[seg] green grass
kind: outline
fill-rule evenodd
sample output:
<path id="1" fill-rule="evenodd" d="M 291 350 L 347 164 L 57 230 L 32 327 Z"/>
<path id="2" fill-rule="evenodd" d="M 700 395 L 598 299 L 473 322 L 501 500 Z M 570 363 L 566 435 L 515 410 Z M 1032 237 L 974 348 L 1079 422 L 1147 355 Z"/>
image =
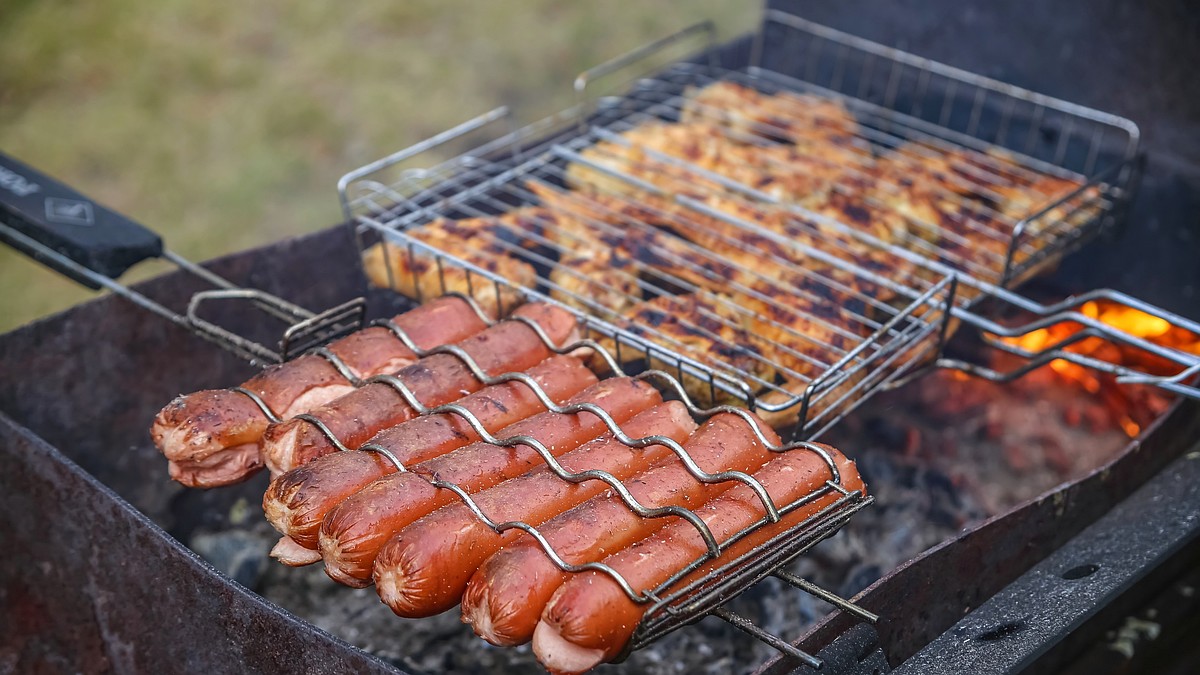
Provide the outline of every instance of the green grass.
<path id="1" fill-rule="evenodd" d="M 64 0 L 12 1 L 0 4 L 0 148 L 159 231 L 173 250 L 199 260 L 330 225 L 339 219 L 335 183 L 342 173 L 503 103 L 513 106 L 519 120 L 530 121 L 571 104 L 573 76 L 585 68 L 696 21 L 711 17 L 725 38 L 750 30 L 757 18 L 756 4 L 713 0 L 690 2 L 457 2 L 364 0 L 356 3 L 263 1 L 242 3 L 189 0 L 70 2 Z M 0 332 L 84 300 L 92 294 L 6 249 L 0 251 Z"/>

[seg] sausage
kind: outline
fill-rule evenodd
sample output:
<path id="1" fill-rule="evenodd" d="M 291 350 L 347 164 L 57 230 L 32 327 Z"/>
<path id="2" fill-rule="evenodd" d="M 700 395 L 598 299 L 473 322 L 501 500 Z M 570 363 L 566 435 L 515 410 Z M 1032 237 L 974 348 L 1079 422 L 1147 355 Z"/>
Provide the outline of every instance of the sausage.
<path id="1" fill-rule="evenodd" d="M 188 487 L 203 488 L 217 487 L 236 483 L 257 472 L 263 465 L 260 442 L 253 442 L 228 447 L 201 460 L 178 462 L 168 461 L 168 473 L 172 479 Z"/>
<path id="2" fill-rule="evenodd" d="M 412 467 L 409 472 L 400 472 L 378 479 L 331 510 L 322 523 L 319 539 L 319 546 L 329 577 L 347 585 L 362 587 L 370 584 L 372 568 L 379 549 L 400 529 L 458 498 L 452 491 L 433 487 L 428 481 L 435 478 L 456 484 L 469 492 L 483 490 L 542 465 L 543 461 L 536 451 L 525 445 L 504 447 L 483 443 L 476 443 Z M 556 455 L 567 452 L 607 431 L 603 422 L 592 413 L 561 414 L 546 411 L 496 433 L 500 439 L 526 433 L 541 441 Z M 570 402 L 590 401 L 598 405 L 619 423 L 661 402 L 661 395 L 645 382 L 620 378 L 603 381 L 571 398 Z"/>
<path id="3" fill-rule="evenodd" d="M 651 603 L 639 604 L 631 600 L 611 576 L 590 570 L 572 576 L 555 592 L 533 634 L 533 648 L 540 662 L 553 673 L 580 673 L 620 655 Z M 689 522 L 673 521 L 649 537 L 603 559 L 639 593 L 653 590 L 707 552 L 703 538 Z M 832 477 L 827 463 L 815 453 L 796 448 L 773 459 L 754 475 L 780 508 L 816 491 Z M 695 511 L 720 543 L 765 517 L 764 507 L 756 494 L 744 485 L 739 485 Z M 843 496 L 835 491 L 785 514 L 778 523 L 763 526 L 734 543 L 717 558 L 706 562 L 671 587 L 679 588 L 765 543 L 772 537 L 803 522 Z M 834 460 L 844 485 L 848 490 L 866 490 L 853 462 L 832 447 L 822 446 Z"/>
<path id="4" fill-rule="evenodd" d="M 249 445 L 256 447 L 269 422 L 257 405 L 243 394 L 228 390 L 207 390 L 179 397 L 160 412 L 151 429 L 152 437 L 169 461 L 179 466 L 181 477 L 191 467 L 226 449 Z M 257 394 L 281 417 L 289 417 L 350 391 L 352 387 L 327 360 L 317 355 L 304 355 L 290 362 L 269 368 L 244 383 L 243 387 Z M 393 321 L 410 335 L 418 346 L 428 348 L 450 341 L 458 341 L 485 328 L 485 324 L 468 304 L 460 298 L 446 297 L 394 317 Z M 384 327 L 372 327 L 352 334 L 329 345 L 329 350 L 340 357 L 359 378 L 396 370 L 416 360 L 416 356 Z M 200 477 L 212 481 L 211 471 L 200 471 Z M 203 468 L 219 466 L 221 462 L 209 461 Z"/>
<path id="5" fill-rule="evenodd" d="M 522 531 L 514 529 L 498 535 L 463 503 L 453 503 L 405 527 L 383 547 L 375 563 L 373 577 L 382 600 L 400 616 L 414 618 L 438 614 L 458 604 L 472 573 L 485 559 Z M 477 506 L 495 523 L 520 520 L 535 526 L 609 488 L 604 482 L 595 479 L 573 484 L 559 477 L 547 466 L 474 495 Z M 609 433 L 566 454 L 559 460 L 567 471 L 604 470 L 621 481 L 672 454 L 668 448 L 658 444 L 639 449 L 624 445 Z M 621 427 L 633 439 L 659 434 L 682 443 L 696 428 L 683 403 L 672 401 L 643 412 Z"/>
<path id="6" fill-rule="evenodd" d="M 377 432 L 413 418 L 418 414 L 396 390 L 382 382 L 364 386 L 317 409 L 311 413 L 323 422 L 346 447 L 354 450 Z M 523 370 L 552 355 L 552 351 L 528 325 L 515 321 L 507 321 L 489 328 L 457 345 L 488 375 Z M 450 402 L 482 388 L 483 384 L 463 361 L 451 354 L 435 354 L 403 369 L 397 375 L 425 406 L 434 406 Z M 274 475 L 336 450 L 336 446 L 318 427 L 304 420 L 293 420 L 271 427 L 264 436 L 264 460 Z M 513 315 L 531 320 L 542 328 L 553 343 L 562 344 L 576 340 L 575 317 L 564 309 L 545 304 L 531 304 L 519 308 Z"/>
<path id="7" fill-rule="evenodd" d="M 263 497 L 263 508 L 269 522 L 282 533 L 291 537 L 298 545 L 315 551 L 321 519 L 338 503 L 372 481 L 398 470 L 389 458 L 374 452 L 341 452 L 328 455 L 284 473 L 271 483 Z M 405 466 L 427 460 L 479 440 L 471 425 L 456 412 L 422 416 L 379 433 L 368 442 L 387 448 Z M 531 388 L 523 382 L 512 381 L 486 387 L 460 400 L 458 404 L 474 415 L 486 430 L 492 433 L 546 409 Z M 576 358 L 564 355 L 550 357 L 527 372 L 553 402 L 558 403 L 596 383 L 597 377 Z"/>
<path id="8" fill-rule="evenodd" d="M 151 437 L 168 460 L 173 479 L 190 486 L 208 487 L 240 481 L 261 466 L 260 441 L 270 422 L 249 396 L 230 390 L 206 390 L 178 397 L 159 412 L 151 428 Z M 352 391 L 353 386 L 327 361 L 319 355 L 306 355 L 267 369 L 240 385 L 260 396 L 273 412 L 285 419 Z M 445 296 L 392 318 L 409 336 L 422 349 L 459 341 L 484 329 L 486 325 L 464 299 Z M 365 377 L 397 370 L 415 361 L 417 357 L 385 327 L 371 327 L 354 333 L 330 344 L 328 349 L 343 360 L 356 376 Z M 215 457 L 228 452 L 229 458 Z"/>
<path id="9" fill-rule="evenodd" d="M 531 535 L 523 534 L 487 560 L 473 575 L 462 598 L 462 617 L 482 638 L 496 645 L 507 646 L 528 643 L 546 603 L 568 575 L 557 567 Z M 544 524 L 539 530 L 562 559 L 573 564 L 591 562 L 648 535 L 670 522 L 668 518 L 641 518 L 616 495 L 610 492 L 591 499 Z M 767 461 L 771 452 L 759 441 L 745 421 L 736 415 L 724 412 L 708 419 L 684 446 L 698 465 L 710 473 L 726 470 L 753 471 Z M 695 507 L 733 487 L 732 480 L 705 485 L 694 478 L 678 460 L 670 459 L 624 483 L 637 502 L 648 507 L 669 506 Z M 778 444 L 778 437 L 763 422 L 758 424 L 769 441 Z"/>
<path id="10" fill-rule="evenodd" d="M 418 413 L 396 390 L 384 383 L 372 383 L 357 389 L 312 411 L 348 449 L 356 449 L 378 432 L 416 417 Z M 462 341 L 459 346 L 490 376 L 527 369 L 554 354 L 528 325 L 516 321 L 504 321 Z M 423 405 L 432 406 L 448 403 L 481 389 L 484 385 L 456 355 L 435 353 L 401 370 L 395 375 L 410 388 Z M 295 419 L 268 428 L 263 440 L 263 458 L 274 476 L 337 450 L 336 445 L 316 426 L 305 420 Z M 555 306 L 540 303 L 522 306 L 513 315 L 527 317 L 540 325 L 556 346 L 576 340 L 576 319 L 570 312 Z"/>

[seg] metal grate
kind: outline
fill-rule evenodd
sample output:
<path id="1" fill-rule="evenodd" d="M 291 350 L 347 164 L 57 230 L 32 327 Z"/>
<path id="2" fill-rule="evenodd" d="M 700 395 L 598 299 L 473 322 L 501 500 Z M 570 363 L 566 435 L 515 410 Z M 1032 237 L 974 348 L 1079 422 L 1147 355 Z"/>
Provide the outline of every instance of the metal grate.
<path id="1" fill-rule="evenodd" d="M 1077 311 L 1086 302 L 1106 298 L 1200 334 L 1200 324 L 1112 290 L 1100 290 L 1047 307 L 1008 290 L 1120 220 L 1136 186 L 1138 127 L 1128 120 L 1020 89 L 856 38 L 781 12 L 768 12 L 755 44 L 753 65 L 742 71 L 722 71 L 710 65 L 680 64 L 640 81 L 626 97 L 601 100 L 589 124 L 580 124 L 595 141 L 610 148 L 600 160 L 645 177 L 647 160 L 662 172 L 788 209 L 821 249 L 861 262 L 863 244 L 890 257 L 896 293 L 907 298 L 929 287 L 929 279 L 952 274 L 960 281 L 953 316 L 981 330 L 993 346 L 1028 360 L 1009 374 L 945 358 L 936 364 L 998 381 L 1010 380 L 1057 358 L 1116 375 L 1121 383 L 1151 384 L 1185 396 L 1200 397 L 1191 382 L 1200 371 L 1200 358 L 1126 333 Z M 894 238 L 842 214 L 805 202 L 803 194 L 763 190 L 751 181 L 756 176 L 775 182 L 798 179 L 805 190 L 824 189 L 852 206 L 902 218 L 907 232 Z M 1089 335 L 1132 346 L 1178 365 L 1178 373 L 1157 376 L 1066 350 Z M 645 133 L 668 124 L 690 124 L 693 136 L 713 141 L 727 151 L 714 166 L 699 167 L 686 143 L 663 142 L 663 134 Z M 1068 341 L 1031 352 L 1004 340 L 1059 322 L 1077 322 L 1086 328 Z M 1001 307 L 1036 317 L 1024 325 L 1003 325 L 968 309 L 983 297 L 999 300 Z M 903 194 L 922 181 L 935 207 L 918 216 Z M 834 126 L 843 123 L 834 142 L 803 143 L 815 125 Z M 715 85 L 744 94 L 733 106 L 704 97 Z M 797 144 L 818 152 L 804 157 L 774 151 Z M 606 75 L 632 63 L 620 58 L 596 69 Z M 782 75 L 763 64 L 791 73 L 804 72 L 804 80 Z M 592 77 L 576 83 L 582 99 Z M 1036 197 L 997 206 L 1023 193 Z M 833 150 L 832 160 L 818 153 Z M 914 275 L 911 266 L 928 271 Z"/>
<path id="2" fill-rule="evenodd" d="M 1006 286 L 1018 281 L 1045 260 L 1055 258 L 1118 220 L 1135 187 L 1137 147 L 1140 135 L 1137 126 L 1127 119 L 1026 90 L 852 36 L 780 11 L 768 11 L 756 40 L 752 65 L 746 72 L 756 80 L 777 86 L 839 98 L 864 120 L 873 141 L 889 145 L 898 140 L 937 152 L 958 153 L 974 168 L 973 177 L 994 186 L 995 180 L 1047 175 L 1076 182 L 1077 186 L 1030 205 L 1014 219 L 997 223 L 1006 253 L 998 284 Z M 992 159 L 999 150 L 1007 160 L 1001 163 Z M 802 73 L 799 79 L 783 73 Z"/>
<path id="3" fill-rule="evenodd" d="M 1195 390 L 1183 383 L 1198 361 L 1058 308 L 1043 307 L 1007 290 L 1118 220 L 1135 183 L 1137 128 L 1126 120 L 982 78 L 848 36 L 779 12 L 768 12 L 756 41 L 754 64 L 740 72 L 684 62 L 638 82 L 627 95 L 588 101 L 588 86 L 680 40 L 710 34 L 695 28 L 583 74 L 578 81 L 580 106 L 430 169 L 407 169 L 391 182 L 377 177 L 418 154 L 505 117 L 499 111 L 348 175 L 340 186 L 347 215 L 360 215 L 359 227 L 387 233 L 401 245 L 384 251 L 387 285 L 417 295 L 513 281 L 512 267 L 478 269 L 481 258 L 511 258 L 528 263 L 518 284 L 590 313 L 608 325 L 620 358 L 639 352 L 646 362 L 668 366 L 697 394 L 707 386 L 711 401 L 742 399 L 779 424 L 796 412 L 802 433 L 821 433 L 889 374 L 857 380 L 871 356 L 891 346 L 863 332 L 885 324 L 905 302 L 920 302 L 946 274 L 959 277 L 956 317 L 998 336 L 1020 335 L 1031 326 L 1003 326 L 965 309 L 989 296 L 1052 321 L 1079 320 L 1097 333 L 1150 351 L 1182 365 L 1180 374 L 1156 378 L 1112 364 L 1092 363 L 1131 381 L 1148 382 L 1190 394 Z M 639 129 L 670 123 L 703 124 L 725 144 L 767 151 L 797 140 L 788 134 L 804 128 L 774 109 L 760 121 L 749 111 L 714 106 L 692 97 L 717 82 L 788 100 L 814 93 L 845 106 L 853 125 L 837 157 L 798 161 L 767 157 L 766 167 L 728 162 L 702 169 L 668 145 L 631 141 Z M 903 220 L 903 236 L 896 237 L 741 181 L 754 172 L 818 179 L 850 205 Z M 564 235 L 551 216 L 531 211 L 534 228 L 492 227 L 473 248 L 421 241 L 421 227 L 438 218 L 486 218 L 549 200 L 583 223 Z M 904 192 L 903 173 L 945 167 L 950 175 L 926 182 L 928 198 L 940 200 L 935 221 L 896 207 L 896 195 Z M 656 297 L 654 309 L 672 315 L 673 328 L 694 334 L 725 359 L 711 359 L 676 336 L 623 315 L 621 309 Z M 440 272 L 425 284 L 398 280 L 390 257 L 416 259 L 419 250 Z M 758 263 L 803 272 L 820 293 L 797 287 L 791 279 L 764 287 Z M 822 296 L 835 316 L 819 316 L 766 297 L 788 292 L 801 304 Z M 791 312 L 760 331 L 746 320 L 764 307 Z M 1089 364 L 1095 360 L 1054 349 L 1027 355 L 1032 365 L 1058 357 Z M 582 166 L 591 169 L 590 195 L 566 191 Z M 848 340 L 870 340 L 870 347 L 841 365 Z M 785 227 L 764 228 L 762 213 L 777 220 L 780 211 L 789 216 Z M 627 236 L 654 265 L 618 244 Z M 873 182 L 871 194 L 855 194 L 865 176 Z M 842 339 L 840 346 L 814 337 L 824 332 Z M 747 266 L 748 249 L 768 250 Z M 772 69 L 806 73 L 804 81 Z"/>
<path id="4" fill-rule="evenodd" d="M 642 112 L 630 113 L 606 128 L 593 127 L 591 133 L 609 149 L 609 162 L 629 161 L 612 152 L 633 153 L 742 196 L 786 208 L 792 213 L 902 258 L 939 263 L 941 273 L 959 273 L 977 291 L 977 286 L 1015 284 L 1061 254 L 1073 243 L 1092 237 L 1113 207 L 1115 188 L 1016 154 L 997 155 L 997 149 L 981 150 L 908 128 L 852 99 L 828 108 L 835 99 L 795 94 L 767 80 L 729 72 L 717 81 L 697 66 L 681 65 L 630 97 L 653 102 Z M 664 143 L 664 123 L 681 125 L 713 147 L 704 150 L 721 156 L 713 168 L 690 165 L 686 153 L 695 149 L 680 137 Z M 805 143 L 804 128 L 814 123 L 853 125 L 827 142 Z M 852 209 L 896 222 L 891 233 L 854 219 Z M 978 291 L 959 297 L 964 305 L 980 297 Z M 710 93 L 722 91 L 726 100 L 713 103 Z M 813 154 L 796 153 L 797 144 Z M 1029 208 L 1041 215 L 1027 217 Z"/>
<path id="5" fill-rule="evenodd" d="M 974 212 L 953 211 L 966 201 L 949 189 L 938 187 L 953 207 L 940 209 L 941 225 L 904 215 L 910 231 L 901 243 L 890 242 L 848 218 L 831 217 L 800 204 L 781 205 L 806 224 L 818 247 L 848 258 L 862 257 L 850 240 L 892 256 L 897 264 L 888 275 L 901 284 L 894 290 L 908 298 L 929 286 L 928 276 L 904 270 L 912 264 L 933 274 L 956 274 L 960 283 L 954 316 L 984 332 L 984 338 L 995 347 L 1027 359 L 1027 363 L 1007 374 L 944 358 L 936 364 L 1003 382 L 1059 358 L 1118 376 L 1120 382 L 1150 384 L 1193 398 L 1200 394 L 1189 382 L 1200 372 L 1200 358 L 1150 342 L 1084 315 L 1077 308 L 1098 298 L 1120 303 L 1200 334 L 1200 324 L 1115 291 L 1100 290 L 1050 306 L 1034 302 L 1007 289 L 1082 244 L 1116 219 L 1131 191 L 1136 126 L 1114 123 L 1113 128 L 1129 130 L 1127 152 L 1089 178 L 1025 155 L 1008 154 L 999 162 L 985 150 L 951 145 L 951 137 L 931 140 L 928 134 L 920 134 L 921 155 L 909 148 L 901 160 L 903 167 L 920 171 L 924 162 L 949 157 L 976 169 L 966 173 L 977 201 L 969 206 Z M 707 69 L 684 65 L 656 80 L 648 80 L 631 97 L 651 102 L 644 112 L 628 112 L 607 129 L 592 127 L 591 134 L 610 146 L 636 152 L 700 181 L 718 181 L 723 188 L 766 203 L 780 204 L 783 200 L 736 179 L 756 173 L 777 176 L 797 173 L 797 166 L 775 161 L 747 172 L 746 164 L 726 163 L 710 171 L 690 163 L 674 148 L 637 143 L 638 131 L 653 128 L 664 120 L 697 119 L 726 140 L 760 149 L 778 147 L 781 139 L 796 141 L 786 130 L 801 122 L 771 110 L 771 124 L 753 122 L 740 132 L 729 125 L 729 115 L 754 116 L 753 107 L 740 111 L 698 105 L 687 98 L 685 87 L 714 85 Z M 829 181 L 832 190 L 858 199 L 857 206 L 887 210 L 884 199 L 853 193 L 865 175 L 875 180 L 878 157 L 892 159 L 915 141 L 888 134 L 885 155 L 880 155 L 880 138 L 860 112 L 854 117 L 859 125 L 836 166 L 828 160 L 801 160 L 798 171 L 806 178 L 818 173 Z M 1177 364 L 1178 373 L 1158 376 L 1065 350 L 1091 335 L 1132 346 Z M 1050 194 L 1027 215 L 1020 218 L 982 204 L 997 189 L 1013 186 L 1015 179 L 1031 182 L 1049 176 L 1059 182 L 1059 194 Z M 998 338 L 1012 338 L 1060 322 L 1076 322 L 1087 328 L 1067 341 L 1032 352 Z M 1006 326 L 968 309 L 983 297 L 1000 301 L 1003 306 L 1036 316 L 1033 322 Z M 798 103 L 800 99 L 766 80 L 729 72 L 722 81 Z M 1093 132 L 1083 167 L 1092 171 L 1106 154 L 1099 150 L 1101 133 Z M 1061 162 L 1070 143 L 1056 142 L 1053 159 Z M 1101 182 L 1107 176 L 1123 176 L 1124 188 Z M 899 191 L 904 186 L 885 177 L 884 188 Z M 627 165 L 637 165 L 626 157 L 616 158 Z M 894 120 L 874 127 L 896 127 Z M 940 148 L 942 156 L 928 152 L 929 148 Z M 1006 117 L 999 128 L 1013 126 Z"/>
<path id="6" fill-rule="evenodd" d="M 637 359 L 675 371 L 692 395 L 711 402 L 738 400 L 755 407 L 777 425 L 793 421 L 808 438 L 834 423 L 873 390 L 937 352 L 952 286 L 945 278 L 910 298 L 898 299 L 892 280 L 791 237 L 758 235 L 705 204 L 660 193 L 655 200 L 613 188 L 586 193 L 568 189 L 568 166 L 593 139 L 587 134 L 543 150 L 521 151 L 518 141 L 535 135 L 538 126 L 510 135 L 504 148 L 521 159 L 514 165 L 480 160 L 478 151 L 432 169 L 406 173 L 400 182 L 384 189 L 376 182 L 359 201 L 360 236 L 383 234 L 386 245 L 364 246 L 375 283 L 419 297 L 457 290 L 503 305 L 520 296 L 560 302 L 588 315 L 587 325 L 609 340 L 618 359 L 627 364 Z M 613 176 L 632 186 L 651 187 L 629 176 Z M 492 114 L 470 127 L 501 119 Z M 709 238 L 703 245 L 693 240 L 698 232 Z M 494 156 L 497 143 L 482 149 Z"/>

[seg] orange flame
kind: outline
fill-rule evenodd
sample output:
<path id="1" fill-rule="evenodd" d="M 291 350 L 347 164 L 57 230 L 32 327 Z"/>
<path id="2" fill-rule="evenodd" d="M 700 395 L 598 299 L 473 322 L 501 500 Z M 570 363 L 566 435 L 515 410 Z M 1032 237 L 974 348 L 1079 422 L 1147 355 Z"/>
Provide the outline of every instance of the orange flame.
<path id="1" fill-rule="evenodd" d="M 1079 308 L 1080 313 L 1155 344 L 1195 354 L 1200 354 L 1200 337 L 1163 319 L 1115 302 L 1105 301 L 1089 301 Z M 1171 375 L 1179 371 L 1179 366 L 1167 360 L 1134 348 L 1109 342 L 1100 338 L 1089 337 L 1064 347 L 1066 351 L 1086 355 L 1115 364 L 1135 367 L 1155 375 Z M 1067 321 L 1012 338 L 1001 338 L 1005 342 L 1032 352 L 1037 352 L 1052 347 L 1082 330 L 1082 326 L 1075 322 Z M 1062 359 L 1056 359 L 1047 365 L 1063 379 L 1073 382 L 1090 394 L 1098 394 L 1108 380 L 1096 371 Z M 1130 437 L 1135 437 L 1142 428 L 1124 411 L 1120 411 L 1119 424 Z"/>

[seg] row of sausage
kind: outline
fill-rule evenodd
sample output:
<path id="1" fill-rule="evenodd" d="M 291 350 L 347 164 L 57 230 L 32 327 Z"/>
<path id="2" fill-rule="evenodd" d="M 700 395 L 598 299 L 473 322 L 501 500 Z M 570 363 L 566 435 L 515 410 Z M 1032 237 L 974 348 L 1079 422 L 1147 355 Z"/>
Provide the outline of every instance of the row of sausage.
<path id="1" fill-rule="evenodd" d="M 220 466 L 224 456 L 244 474 L 265 463 L 276 475 L 263 499 L 264 512 L 283 537 L 272 554 L 289 565 L 323 562 L 330 577 L 349 586 L 375 585 L 383 601 L 402 617 L 427 617 L 461 605 L 463 619 L 483 638 L 499 646 L 533 642 L 536 656 L 553 672 L 581 672 L 621 654 L 650 605 L 648 595 L 708 552 L 700 524 L 727 548 L 676 583 L 677 587 L 747 553 L 767 539 L 806 520 L 842 495 L 831 490 L 785 514 L 779 522 L 730 543 L 730 538 L 765 518 L 761 494 L 732 473 L 752 474 L 776 506 L 791 504 L 837 479 L 846 490 L 864 489 L 852 462 L 828 446 L 779 452 L 776 433 L 747 412 L 710 415 L 698 426 L 684 403 L 667 400 L 644 380 L 624 376 L 601 380 L 576 356 L 552 347 L 575 339 L 574 317 L 554 305 L 522 305 L 510 320 L 491 325 L 461 298 L 443 298 L 392 320 L 421 352 L 448 335 L 459 337 L 454 353 L 436 353 L 419 359 L 394 332 L 353 335 L 329 347 L 358 382 L 321 376 L 320 363 L 298 360 L 260 375 L 237 391 L 196 393 L 171 403 L 156 420 L 155 435 L 171 462 L 189 469 L 172 475 L 206 476 L 194 467 Z M 635 602 L 611 574 L 591 568 L 569 573 L 562 567 L 604 563 L 638 595 Z M 477 330 L 453 328 L 433 325 L 432 318 L 465 319 Z M 395 375 L 365 385 L 361 380 L 386 368 Z M 416 360 L 397 370 L 404 349 Z M 251 405 L 215 406 L 212 401 L 244 401 Z M 520 380 L 495 376 L 523 370 Z M 203 440 L 181 448 L 178 439 Z"/>

